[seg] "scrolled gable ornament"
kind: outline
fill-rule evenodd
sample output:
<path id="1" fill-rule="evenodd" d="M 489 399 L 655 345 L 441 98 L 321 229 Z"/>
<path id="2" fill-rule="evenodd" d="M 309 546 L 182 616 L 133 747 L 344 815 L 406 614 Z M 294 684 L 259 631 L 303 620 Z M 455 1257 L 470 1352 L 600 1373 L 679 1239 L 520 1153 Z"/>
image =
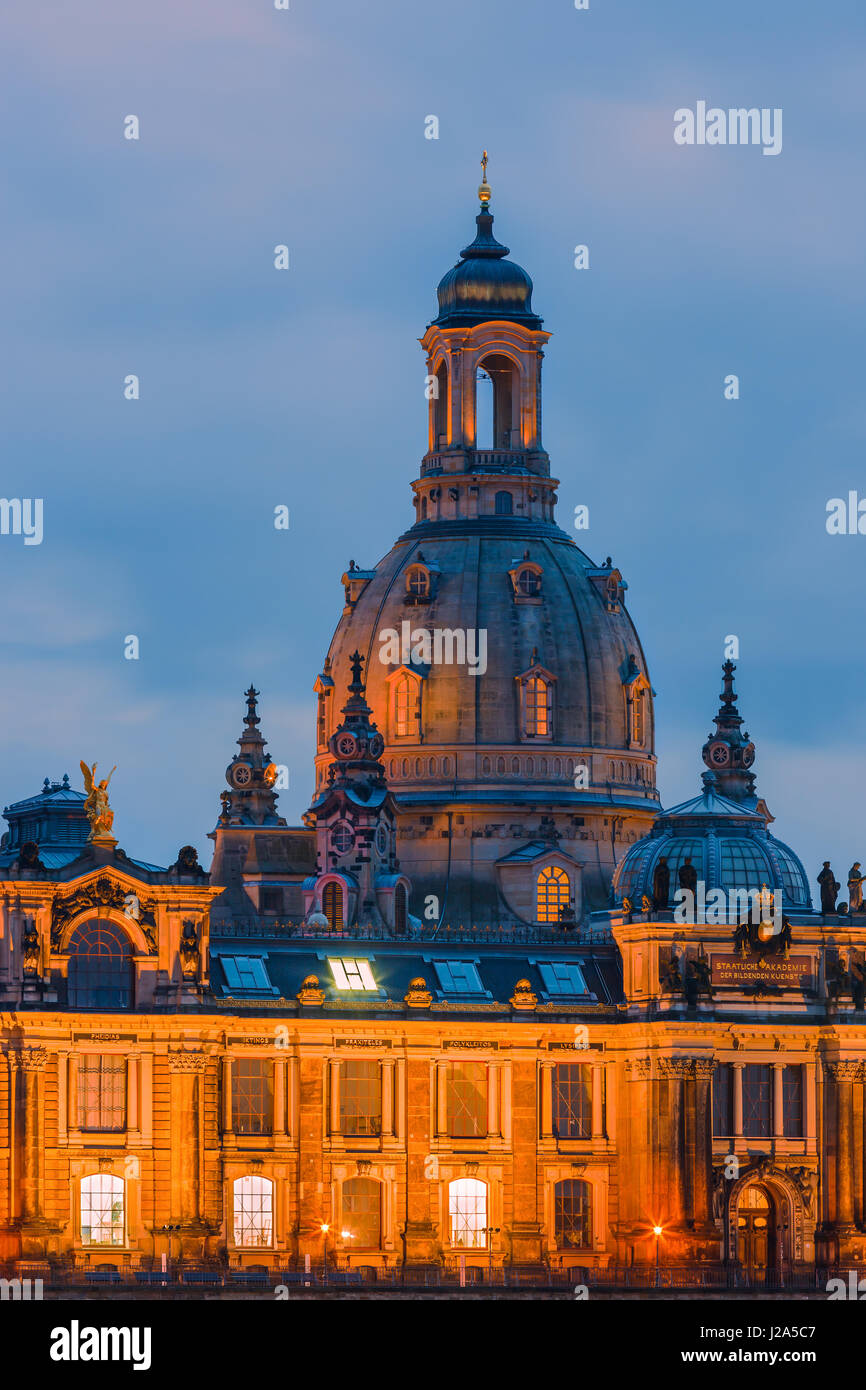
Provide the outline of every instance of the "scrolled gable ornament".
<path id="1" fill-rule="evenodd" d="M 108 876 L 103 874 L 67 895 L 55 897 L 52 906 L 51 929 L 51 944 L 54 951 L 61 951 L 64 934 L 68 923 L 83 912 L 104 909 L 117 910 L 129 918 L 133 915 L 128 911 L 129 901 L 128 889 Z M 157 954 L 157 943 L 155 913 L 155 901 L 144 902 L 139 899 L 138 916 L 133 918 L 145 937 L 151 954 Z"/>

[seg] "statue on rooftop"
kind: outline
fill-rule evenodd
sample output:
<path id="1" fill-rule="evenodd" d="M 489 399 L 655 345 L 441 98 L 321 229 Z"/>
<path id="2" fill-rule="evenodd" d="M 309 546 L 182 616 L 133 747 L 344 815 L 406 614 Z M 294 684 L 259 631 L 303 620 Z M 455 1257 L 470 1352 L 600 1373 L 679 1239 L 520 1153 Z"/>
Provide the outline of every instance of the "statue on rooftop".
<path id="1" fill-rule="evenodd" d="M 850 870 L 848 876 L 849 908 L 850 913 L 863 911 L 863 892 L 862 885 L 866 878 L 860 871 L 861 867 L 860 861 L 855 861 Z"/>
<path id="2" fill-rule="evenodd" d="M 666 857 L 661 855 L 654 869 L 652 885 L 652 906 L 657 911 L 663 911 L 667 909 L 669 901 L 670 877 L 670 871 Z"/>
<path id="3" fill-rule="evenodd" d="M 835 879 L 833 872 L 830 866 L 830 861 L 824 861 L 822 870 L 817 879 L 821 892 L 821 910 L 824 915 L 830 915 L 835 914 L 836 910 L 837 895 L 839 891 L 840 885 Z"/>
<path id="4" fill-rule="evenodd" d="M 82 760 L 80 764 L 87 796 L 84 806 L 91 827 L 89 841 L 110 838 L 114 815 L 109 806 L 108 787 L 116 765 L 112 769 L 107 778 L 97 782 L 95 776 L 97 765 L 95 761 L 91 768 Z"/>
<path id="5" fill-rule="evenodd" d="M 692 863 L 691 856 L 686 856 L 684 862 L 680 867 L 678 871 L 679 888 L 690 891 L 693 895 L 697 893 L 697 871 Z"/>

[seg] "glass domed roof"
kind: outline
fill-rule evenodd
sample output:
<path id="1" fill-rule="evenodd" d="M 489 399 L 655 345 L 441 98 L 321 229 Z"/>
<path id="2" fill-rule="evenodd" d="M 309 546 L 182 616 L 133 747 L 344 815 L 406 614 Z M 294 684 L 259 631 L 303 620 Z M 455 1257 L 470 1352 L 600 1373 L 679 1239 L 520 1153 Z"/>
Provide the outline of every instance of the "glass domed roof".
<path id="1" fill-rule="evenodd" d="M 767 810 L 754 794 L 754 775 L 749 772 L 736 782 L 732 776 L 725 784 L 726 796 L 719 791 L 720 776 L 713 770 L 704 773 L 702 794 L 658 815 L 650 833 L 631 847 L 614 874 L 612 894 L 618 906 L 627 897 L 637 908 L 643 895 L 653 896 L 653 876 L 660 859 L 665 857 L 670 874 L 669 908 L 675 907 L 674 896 L 679 886 L 678 872 L 688 856 L 707 895 L 714 889 L 759 891 L 765 886 L 775 893 L 781 892 L 783 909 L 804 913 L 813 910 L 807 876 L 801 862 L 792 849 L 769 833 Z M 733 699 L 733 663 L 725 663 L 725 686 L 729 705 Z"/>

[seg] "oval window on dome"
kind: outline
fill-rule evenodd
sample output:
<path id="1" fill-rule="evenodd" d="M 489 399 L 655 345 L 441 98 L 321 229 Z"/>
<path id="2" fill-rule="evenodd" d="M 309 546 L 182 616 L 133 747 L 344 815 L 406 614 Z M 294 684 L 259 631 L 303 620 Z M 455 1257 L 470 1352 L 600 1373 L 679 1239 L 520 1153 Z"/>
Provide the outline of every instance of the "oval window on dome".
<path id="1" fill-rule="evenodd" d="M 517 589 L 522 596 L 531 597 L 539 596 L 541 589 L 541 576 L 533 569 L 526 567 L 519 570 L 517 581 Z"/>

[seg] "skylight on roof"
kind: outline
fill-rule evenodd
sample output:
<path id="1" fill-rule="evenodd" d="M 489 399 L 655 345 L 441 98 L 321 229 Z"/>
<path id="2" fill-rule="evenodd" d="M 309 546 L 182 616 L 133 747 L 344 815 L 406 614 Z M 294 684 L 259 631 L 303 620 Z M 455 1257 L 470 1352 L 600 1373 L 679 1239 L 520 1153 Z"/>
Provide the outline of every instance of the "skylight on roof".
<path id="1" fill-rule="evenodd" d="M 475 963 L 471 961 L 449 959 L 451 960 L 434 960 L 434 965 L 442 991 L 447 994 L 462 995 L 473 995 L 486 993 Z"/>
<path id="2" fill-rule="evenodd" d="M 548 994 L 562 997 L 567 996 L 573 997 L 586 995 L 588 991 L 580 965 L 574 962 L 556 961 L 538 961 L 538 967 Z"/>
<path id="3" fill-rule="evenodd" d="M 365 959 L 357 959 L 345 957 L 339 958 L 329 958 L 328 962 L 337 989 L 341 990 L 364 991 L 376 991 L 378 987 L 372 973 L 370 962 Z"/>
<path id="4" fill-rule="evenodd" d="M 264 960 L 260 957 L 233 956 L 220 954 L 220 962 L 229 988 L 245 990 L 273 990 Z"/>

